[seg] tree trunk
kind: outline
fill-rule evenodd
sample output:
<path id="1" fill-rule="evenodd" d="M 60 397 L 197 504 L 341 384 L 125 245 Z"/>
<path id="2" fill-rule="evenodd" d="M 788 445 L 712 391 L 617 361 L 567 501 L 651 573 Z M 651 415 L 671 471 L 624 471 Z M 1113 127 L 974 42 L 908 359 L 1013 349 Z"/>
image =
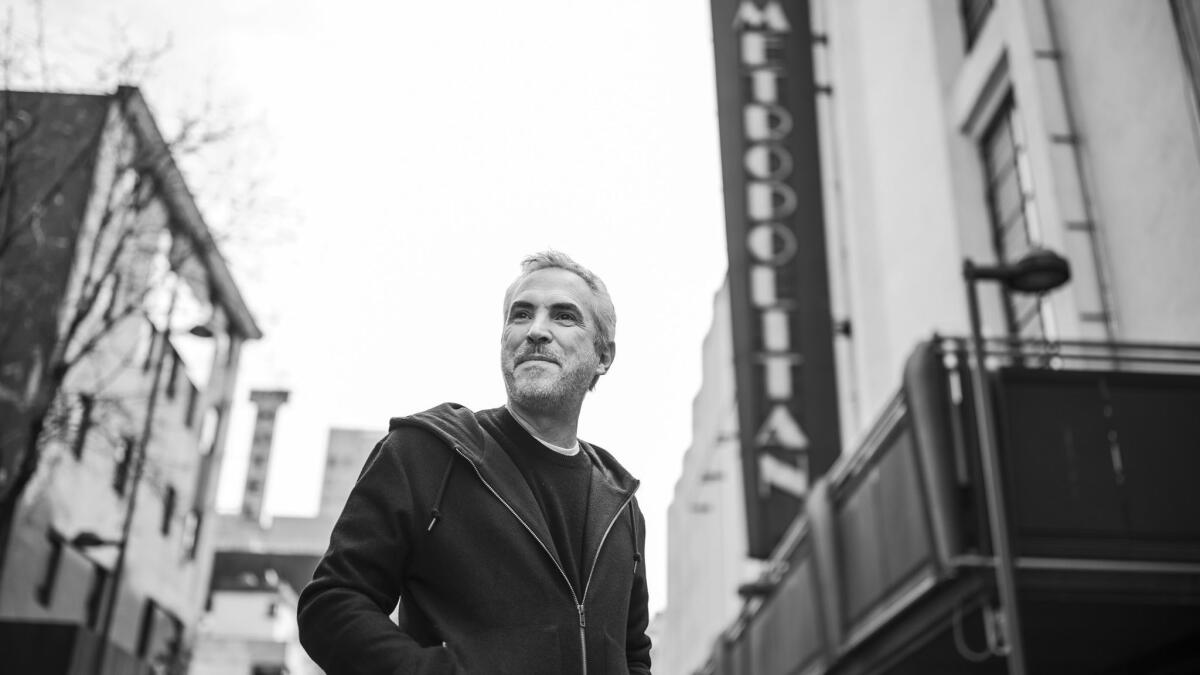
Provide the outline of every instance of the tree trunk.
<path id="1" fill-rule="evenodd" d="M 40 464 L 39 442 L 45 427 L 46 416 L 49 411 L 49 405 L 39 405 L 37 410 L 32 413 L 28 423 L 27 435 L 23 442 L 24 450 L 13 481 L 6 493 L 0 499 L 0 589 L 4 586 L 11 537 L 18 513 L 20 500 Z"/>

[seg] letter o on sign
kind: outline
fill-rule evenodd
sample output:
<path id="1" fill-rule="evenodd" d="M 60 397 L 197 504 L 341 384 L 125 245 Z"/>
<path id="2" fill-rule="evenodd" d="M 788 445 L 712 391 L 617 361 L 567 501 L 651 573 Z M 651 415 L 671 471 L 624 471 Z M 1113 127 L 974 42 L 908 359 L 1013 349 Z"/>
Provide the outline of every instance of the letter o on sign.
<path id="1" fill-rule="evenodd" d="M 756 178 L 766 180 L 781 180 L 789 176 L 792 172 L 793 164 L 791 156 L 786 149 L 777 144 L 764 144 L 760 143 L 751 146 L 745 153 L 744 161 L 747 171 Z"/>
<path id="2" fill-rule="evenodd" d="M 751 229 L 747 235 L 747 244 L 751 253 L 757 261 L 776 267 L 783 265 L 792 260 L 795 256 L 798 246 L 794 233 L 782 223 L 774 222 L 766 222 L 757 225 Z"/>

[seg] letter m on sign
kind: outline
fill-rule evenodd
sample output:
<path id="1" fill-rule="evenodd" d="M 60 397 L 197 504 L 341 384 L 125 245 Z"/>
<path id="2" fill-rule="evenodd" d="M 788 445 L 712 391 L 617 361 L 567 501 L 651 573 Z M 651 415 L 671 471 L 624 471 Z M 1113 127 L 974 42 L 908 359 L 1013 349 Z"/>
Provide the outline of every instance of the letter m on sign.
<path id="1" fill-rule="evenodd" d="M 782 33 L 790 31 L 790 25 L 784 12 L 777 0 L 769 0 L 761 7 L 752 0 L 743 0 L 737 10 L 733 23 L 735 28 L 756 29 L 766 29 L 773 32 Z"/>

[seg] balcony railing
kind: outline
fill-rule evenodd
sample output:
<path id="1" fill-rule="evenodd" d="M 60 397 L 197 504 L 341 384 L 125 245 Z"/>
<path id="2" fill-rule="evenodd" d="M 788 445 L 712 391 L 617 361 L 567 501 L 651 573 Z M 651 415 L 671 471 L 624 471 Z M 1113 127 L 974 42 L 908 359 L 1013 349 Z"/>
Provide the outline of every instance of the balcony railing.
<path id="1" fill-rule="evenodd" d="M 1199 662 L 1200 624 L 1200 438 L 1200 347 L 1184 345 L 995 342 L 986 344 L 1000 464 L 1016 578 L 1026 656 L 1030 672 L 1161 672 L 1154 668 Z M 809 672 L 1003 672 L 1005 645 L 996 607 L 995 567 L 976 429 L 966 339 L 936 338 L 918 348 L 906 366 L 902 386 L 855 452 L 842 458 L 811 490 L 805 509 L 773 554 L 768 574 L 750 589 L 742 614 L 716 646 L 706 672 L 727 675 Z"/>

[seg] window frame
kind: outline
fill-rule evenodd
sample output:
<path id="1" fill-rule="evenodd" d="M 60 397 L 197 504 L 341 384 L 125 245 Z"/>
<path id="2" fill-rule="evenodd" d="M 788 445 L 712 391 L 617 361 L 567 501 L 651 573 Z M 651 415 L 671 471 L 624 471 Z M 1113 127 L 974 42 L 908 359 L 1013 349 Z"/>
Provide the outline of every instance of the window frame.
<path id="1" fill-rule="evenodd" d="M 1001 97 L 975 140 L 983 176 L 988 228 L 995 258 L 1001 264 L 1011 262 L 1043 243 L 1037 211 L 1037 195 L 1033 189 L 1033 179 L 1028 164 L 1028 139 L 1021 122 L 1021 109 L 1011 88 Z M 1022 294 L 1001 287 L 1001 302 L 1006 337 L 1012 340 L 1031 339 L 1043 340 L 1052 338 L 1054 322 L 1050 307 L 1041 294 L 1034 295 Z M 1017 201 L 1011 213 L 1003 212 L 997 200 L 999 191 L 996 186 L 1005 181 L 1015 182 Z M 997 147 L 996 134 L 1004 134 L 1011 146 L 1003 163 L 998 164 L 991 152 Z M 1024 247 L 1010 247 L 1009 242 L 1017 227 Z"/>

